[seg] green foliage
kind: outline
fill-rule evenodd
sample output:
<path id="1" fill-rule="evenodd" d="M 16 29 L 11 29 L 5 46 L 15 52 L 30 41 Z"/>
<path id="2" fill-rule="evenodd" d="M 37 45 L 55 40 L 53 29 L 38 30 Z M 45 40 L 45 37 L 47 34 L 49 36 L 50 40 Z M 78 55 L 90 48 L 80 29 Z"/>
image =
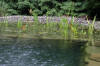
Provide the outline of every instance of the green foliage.
<path id="1" fill-rule="evenodd" d="M 13 14 L 11 15 L 17 15 L 18 13 L 19 12 L 13 9 L 8 9 L 7 14 L 8 12 L 8 16 L 9 15 Z"/>
<path id="2" fill-rule="evenodd" d="M 25 15 L 29 14 L 30 4 L 30 2 L 26 1 L 21 1 L 23 2 L 18 2 L 17 4 L 17 8 L 20 14 L 24 14 Z"/>
<path id="3" fill-rule="evenodd" d="M 42 35 L 44 38 L 44 36 L 48 37 L 48 35 L 55 36 L 53 37 L 58 36 L 64 39 L 80 39 L 80 38 L 84 39 L 88 39 L 88 37 L 90 41 L 91 40 L 91 36 L 95 35 L 94 34 L 94 23 L 96 19 L 96 17 L 94 17 L 94 19 L 91 24 L 87 19 L 88 23 L 88 27 L 86 30 L 85 26 L 83 27 L 79 25 L 75 24 L 74 16 L 69 23 L 68 20 L 64 18 L 62 18 L 61 22 L 57 23 L 58 22 L 47 22 L 44 24 L 39 23 L 41 22 L 35 22 L 31 23 L 33 22 L 27 23 L 21 22 L 21 21 L 20 19 L 17 23 L 8 23 L 7 21 L 3 22 L 0 23 L 0 31 L 2 32 L 7 30 L 5 29 L 8 29 L 13 32 L 14 31 L 20 33 L 22 33 L 31 34 L 35 36 L 38 35 L 37 37 L 41 38 Z M 36 16 L 35 21 L 37 20 L 37 16 L 34 15 L 35 18 Z M 12 24 L 13 26 L 10 25 Z"/>
<path id="4" fill-rule="evenodd" d="M 46 15 L 47 11 L 49 13 L 48 16 L 56 16 L 54 15 L 58 16 L 63 15 L 68 15 L 73 16 L 71 15 L 78 16 L 85 16 L 83 15 L 97 16 L 97 18 L 100 14 L 99 9 L 100 9 L 99 5 L 100 7 L 100 1 L 98 0 L 83 0 L 85 1 L 81 0 L 51 0 L 53 1 L 49 0 L 1 0 L 0 3 L 0 16 L 4 16 L 5 14 L 10 15 L 18 15 L 16 14 L 20 15 L 18 14 L 23 15 L 31 15 L 29 12 L 30 9 L 38 15 Z"/>
<path id="5" fill-rule="evenodd" d="M 96 20 L 96 16 L 95 16 L 91 24 L 87 19 L 89 25 L 88 32 L 89 35 L 93 35 L 94 28 L 94 24 Z"/>
<path id="6" fill-rule="evenodd" d="M 97 16 L 97 17 L 100 17 L 100 12 L 99 12 L 99 9 L 100 9 L 100 0 L 91 0 L 91 1 L 87 1 L 88 2 L 88 5 L 87 5 L 87 10 L 89 10 L 88 13 L 89 13 L 89 15 L 91 15 L 91 16 Z M 88 5 L 90 5 L 88 6 Z M 91 11 L 90 10 L 91 10 Z"/>
<path id="7" fill-rule="evenodd" d="M 4 2 L 0 1 L 0 16 L 4 16 L 7 15 L 8 4 L 7 4 Z"/>
<path id="8" fill-rule="evenodd" d="M 19 20 L 17 24 L 17 28 L 20 29 L 22 26 L 22 22 Z"/>
<path id="9" fill-rule="evenodd" d="M 70 1 L 68 2 L 63 2 L 62 6 L 61 7 L 63 11 L 63 14 L 67 13 L 65 14 L 70 15 L 72 16 L 73 14 L 74 16 L 78 15 L 79 11 L 82 10 L 80 6 L 83 4 L 80 2 L 74 2 Z"/>

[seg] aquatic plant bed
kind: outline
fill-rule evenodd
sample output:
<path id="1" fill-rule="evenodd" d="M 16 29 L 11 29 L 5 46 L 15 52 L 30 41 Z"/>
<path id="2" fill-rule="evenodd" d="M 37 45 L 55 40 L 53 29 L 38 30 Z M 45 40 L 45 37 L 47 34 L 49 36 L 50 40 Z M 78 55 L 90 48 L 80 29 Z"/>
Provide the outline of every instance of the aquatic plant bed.
<path id="1" fill-rule="evenodd" d="M 11 32 L 20 34 L 22 33 L 26 33 L 31 34 L 36 36 L 37 35 L 41 38 L 45 36 L 46 38 L 49 35 L 54 36 L 53 38 L 57 35 L 61 38 L 68 39 L 77 38 L 81 37 L 82 39 L 85 38 L 85 39 L 89 37 L 92 33 L 93 34 L 94 29 L 95 17 L 93 21 L 85 20 L 82 21 L 81 17 L 78 21 L 78 18 L 74 17 L 75 16 L 71 17 L 66 18 L 68 17 L 44 17 L 33 16 L 29 16 L 29 18 L 25 16 L 8 16 L 6 17 L 1 17 L 0 29 L 1 33 L 4 32 L 8 32 L 12 33 Z M 88 24 L 87 28 L 84 29 L 84 28 L 83 24 L 82 25 L 78 23 L 83 23 L 84 23 L 85 26 L 85 22 L 87 24 Z M 27 19 L 30 21 L 25 20 Z M 34 19 L 32 18 L 34 17 Z"/>
<path id="2" fill-rule="evenodd" d="M 93 21 L 86 20 L 86 26 L 85 24 L 80 24 L 80 23 L 76 21 L 76 17 L 70 17 L 70 20 L 66 19 L 65 17 L 60 19 L 61 20 L 56 21 L 52 21 L 52 19 L 55 17 L 49 17 L 52 18 L 51 20 L 47 17 L 45 21 L 41 22 L 43 21 L 40 22 L 37 16 L 34 16 L 35 19 L 32 21 L 22 21 L 18 19 L 17 21 L 13 22 L 11 18 L 12 23 L 11 21 L 10 23 L 8 16 L 7 18 L 8 20 L 1 18 L 5 20 L 1 22 L 0 23 L 0 60 L 0 65 L 3 66 L 85 66 L 86 63 L 89 63 L 85 61 L 86 55 L 87 55 L 86 50 L 87 45 L 96 46 L 93 44 L 97 42 L 93 42 L 98 39 L 99 40 L 100 38 L 99 36 L 100 34 L 99 30 L 98 32 L 96 31 L 94 26 L 95 24 L 95 17 Z M 85 29 L 84 26 L 85 25 Z M 43 19 L 44 21 L 44 18 Z"/>

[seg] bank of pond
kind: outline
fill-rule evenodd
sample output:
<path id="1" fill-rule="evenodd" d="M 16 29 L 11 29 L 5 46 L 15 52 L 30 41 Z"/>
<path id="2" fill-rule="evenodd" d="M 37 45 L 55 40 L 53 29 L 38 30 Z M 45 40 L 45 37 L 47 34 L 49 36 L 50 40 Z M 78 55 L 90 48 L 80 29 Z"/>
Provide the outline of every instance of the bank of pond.
<path id="1" fill-rule="evenodd" d="M 5 20 L 4 22 L 0 22 L 0 59 L 0 65 L 3 66 L 34 66 L 72 66 L 99 66 L 95 64 L 100 64 L 100 59 L 99 61 L 100 55 L 100 35 L 99 37 L 100 31 L 95 29 L 94 26 L 95 21 L 96 17 L 91 23 L 89 20 L 87 20 L 88 24 L 88 26 L 80 24 L 76 24 L 74 18 L 75 17 L 73 17 L 70 22 L 66 19 L 62 19 L 61 22 L 52 22 L 40 23 L 36 18 L 34 22 L 21 22 L 19 19 L 18 22 L 8 22 Z M 92 64 L 93 62 L 94 64 L 94 65 Z"/>

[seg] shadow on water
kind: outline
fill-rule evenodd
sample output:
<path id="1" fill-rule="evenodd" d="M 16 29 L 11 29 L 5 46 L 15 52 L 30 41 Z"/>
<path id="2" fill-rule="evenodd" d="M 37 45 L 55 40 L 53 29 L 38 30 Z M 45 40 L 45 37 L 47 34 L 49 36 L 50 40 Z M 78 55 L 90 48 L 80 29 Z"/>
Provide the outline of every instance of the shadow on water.
<path id="1" fill-rule="evenodd" d="M 24 39 L 20 38 L 11 38 L 9 39 L 0 39 L 0 66 L 85 66 L 85 59 L 84 59 L 86 54 L 85 53 L 85 43 L 87 42 L 77 41 L 71 41 L 56 39 L 28 39 L 22 38 Z"/>

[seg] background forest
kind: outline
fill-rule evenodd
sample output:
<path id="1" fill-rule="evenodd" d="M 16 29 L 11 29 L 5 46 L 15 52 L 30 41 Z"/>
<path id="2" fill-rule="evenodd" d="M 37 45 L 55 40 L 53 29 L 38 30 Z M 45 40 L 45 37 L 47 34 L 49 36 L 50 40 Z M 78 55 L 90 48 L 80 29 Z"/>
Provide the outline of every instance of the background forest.
<path id="1" fill-rule="evenodd" d="M 47 15 L 52 16 L 58 16 L 67 15 L 72 16 L 70 15 L 78 16 L 82 16 L 87 15 L 93 17 L 93 16 L 97 16 L 98 19 L 100 16 L 100 11 L 99 13 L 100 5 L 100 0 L 0 0 L 0 16 L 13 15 L 33 15 L 29 12 L 32 11 L 40 16 L 43 15 L 49 14 Z"/>

